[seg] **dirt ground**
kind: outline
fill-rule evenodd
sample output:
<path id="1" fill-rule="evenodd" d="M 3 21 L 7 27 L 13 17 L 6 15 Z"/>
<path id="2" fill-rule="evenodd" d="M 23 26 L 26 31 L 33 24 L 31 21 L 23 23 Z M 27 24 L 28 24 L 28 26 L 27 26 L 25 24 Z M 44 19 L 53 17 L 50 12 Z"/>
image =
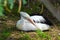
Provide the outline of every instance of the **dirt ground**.
<path id="1" fill-rule="evenodd" d="M 15 27 L 17 20 L 13 19 L 15 20 L 6 19 L 8 20 L 0 20 L 0 40 L 47 40 L 43 38 L 43 39 L 38 36 L 36 32 L 26 32 L 20 31 Z M 60 40 L 60 27 L 58 26 L 52 26 L 49 31 L 45 31 L 43 32 L 48 34 L 46 35 L 48 35 L 52 38 L 49 40 Z M 26 34 L 27 36 L 25 36 Z M 28 34 L 29 35 L 27 35 L 27 34 Z"/>

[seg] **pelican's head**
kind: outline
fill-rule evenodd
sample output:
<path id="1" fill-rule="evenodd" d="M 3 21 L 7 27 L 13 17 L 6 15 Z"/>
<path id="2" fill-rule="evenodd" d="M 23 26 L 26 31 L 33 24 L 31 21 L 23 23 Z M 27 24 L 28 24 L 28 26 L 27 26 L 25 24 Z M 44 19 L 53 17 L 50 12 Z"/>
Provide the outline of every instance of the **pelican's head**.
<path id="1" fill-rule="evenodd" d="M 20 12 L 20 15 L 25 18 L 31 17 L 27 14 L 29 13 L 24 12 Z"/>
<path id="2" fill-rule="evenodd" d="M 22 17 L 28 20 L 28 21 L 34 25 L 35 25 L 35 24 L 28 14 L 29 13 L 24 12 L 20 12 L 21 17 Z"/>

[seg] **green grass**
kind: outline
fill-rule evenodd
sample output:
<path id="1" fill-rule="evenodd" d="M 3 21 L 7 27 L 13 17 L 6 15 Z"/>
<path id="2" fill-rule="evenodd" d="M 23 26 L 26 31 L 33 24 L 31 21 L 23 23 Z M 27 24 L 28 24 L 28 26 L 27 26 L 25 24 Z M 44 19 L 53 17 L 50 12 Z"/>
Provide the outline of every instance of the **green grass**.
<path id="1" fill-rule="evenodd" d="M 17 31 L 16 32 L 18 31 L 19 34 L 17 35 L 21 36 L 23 36 L 18 39 L 19 40 L 51 40 L 51 36 L 47 34 L 49 33 L 48 32 L 46 33 L 39 30 L 38 30 L 34 33 L 36 33 L 35 36 L 32 31 L 33 36 L 34 35 L 33 37 L 33 39 L 29 33 L 31 32 L 27 32 L 15 30 L 15 28 L 13 27 L 9 28 L 4 28 L 0 33 L 0 40 L 4 40 L 8 38 L 10 35 L 11 37 L 11 32 Z M 60 40 L 60 36 L 57 36 L 57 39 Z M 14 32 L 14 34 L 15 34 L 15 33 Z M 20 34 L 22 35 L 19 35 Z M 12 38 L 13 38 L 13 37 L 12 36 Z"/>
<path id="2" fill-rule="evenodd" d="M 36 31 L 37 35 L 39 35 L 40 38 L 41 36 L 42 40 L 44 38 L 48 40 L 52 39 L 51 38 L 50 36 L 43 32 L 39 30 Z"/>
<path id="3" fill-rule="evenodd" d="M 57 39 L 60 40 L 60 36 L 58 36 Z"/>
<path id="4" fill-rule="evenodd" d="M 31 40 L 30 36 L 28 34 L 24 34 L 22 38 L 19 39 L 21 40 Z"/>
<path id="5" fill-rule="evenodd" d="M 10 34 L 11 33 L 7 30 L 2 30 L 1 34 L 0 32 L 1 36 L 0 34 L 0 40 L 5 40 Z"/>

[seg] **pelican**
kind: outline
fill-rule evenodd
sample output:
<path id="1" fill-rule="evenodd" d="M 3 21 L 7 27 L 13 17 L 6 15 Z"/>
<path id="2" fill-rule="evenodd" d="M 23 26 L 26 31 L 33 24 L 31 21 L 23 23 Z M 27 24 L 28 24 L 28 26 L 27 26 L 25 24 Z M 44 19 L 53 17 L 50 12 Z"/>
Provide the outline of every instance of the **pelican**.
<path id="1" fill-rule="evenodd" d="M 50 26 L 46 24 L 38 23 L 36 23 L 32 20 L 34 19 L 31 19 L 29 15 L 27 14 L 29 13 L 24 12 L 20 12 L 21 19 L 17 21 L 16 26 L 17 29 L 25 31 L 29 31 L 33 30 L 31 31 L 39 29 L 42 31 L 47 30 L 49 30 Z"/>

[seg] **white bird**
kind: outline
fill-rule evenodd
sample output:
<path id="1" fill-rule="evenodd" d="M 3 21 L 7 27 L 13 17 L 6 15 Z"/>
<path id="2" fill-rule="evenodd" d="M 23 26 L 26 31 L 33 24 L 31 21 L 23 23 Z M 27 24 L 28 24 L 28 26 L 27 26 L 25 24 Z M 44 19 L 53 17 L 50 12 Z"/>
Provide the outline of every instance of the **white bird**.
<path id="1" fill-rule="evenodd" d="M 34 23 L 34 22 L 26 12 L 20 12 L 21 18 L 22 19 L 18 20 L 16 25 L 17 29 L 25 31 L 28 31 L 40 29 L 41 31 L 48 30 L 49 30 L 50 26 L 46 24 L 38 23 Z"/>

